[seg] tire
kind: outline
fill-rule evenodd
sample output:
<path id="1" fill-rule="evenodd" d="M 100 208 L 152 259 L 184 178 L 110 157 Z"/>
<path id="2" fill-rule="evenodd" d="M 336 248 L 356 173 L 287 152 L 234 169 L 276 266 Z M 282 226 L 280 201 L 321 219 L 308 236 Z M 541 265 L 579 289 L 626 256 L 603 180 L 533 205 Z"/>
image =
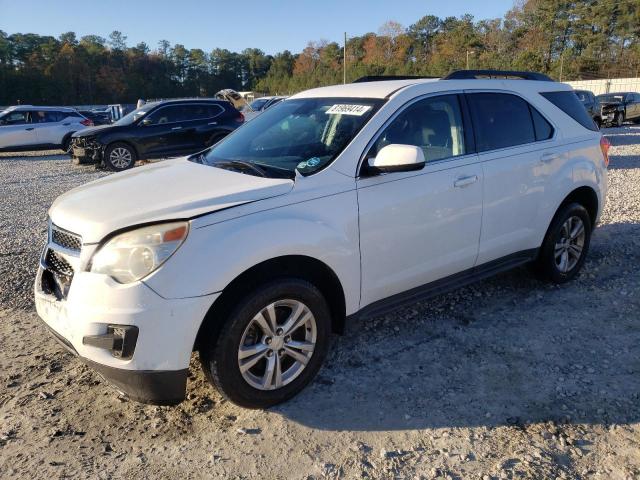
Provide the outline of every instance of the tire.
<path id="1" fill-rule="evenodd" d="M 636 118 L 633 121 L 634 124 L 640 124 L 640 117 Z"/>
<path id="2" fill-rule="evenodd" d="M 200 343 L 200 355 L 203 371 L 210 382 L 225 398 L 239 406 L 249 408 L 267 408 L 290 399 L 302 390 L 315 376 L 321 367 L 328 350 L 331 320 L 330 310 L 321 292 L 313 285 L 305 280 L 294 278 L 282 278 L 263 285 L 236 302 L 236 306 L 216 334 L 211 328 Z M 282 330 L 301 304 L 303 313 L 297 317 L 307 320 L 288 333 Z M 278 375 L 274 373 L 270 376 L 267 368 L 271 364 L 275 373 L 281 364 L 281 386 L 277 386 Z M 275 333 L 270 320 L 270 312 L 276 312 Z M 304 359 L 305 364 L 288 353 Z M 241 371 L 240 363 L 245 365 L 245 373 Z M 241 359 L 241 345 L 245 351 Z M 273 310 L 268 309 L 275 304 Z"/>
<path id="3" fill-rule="evenodd" d="M 621 112 L 617 112 L 615 115 L 613 125 L 619 128 L 623 126 L 624 120 L 624 116 Z"/>
<path id="4" fill-rule="evenodd" d="M 121 171 L 134 167 L 137 157 L 135 150 L 130 145 L 123 143 L 112 143 L 105 149 L 103 157 L 103 163 L 106 169 L 113 171 Z"/>
<path id="5" fill-rule="evenodd" d="M 594 118 L 594 120 L 596 125 L 599 130 L 601 129 L 603 125 L 602 120 L 598 117 Z"/>
<path id="6" fill-rule="evenodd" d="M 540 278 L 558 284 L 570 281 L 577 275 L 584 263 L 588 252 L 592 230 L 591 219 L 588 212 L 581 204 L 571 203 L 561 207 L 556 214 L 547 232 L 534 266 L 536 272 Z M 579 255 L 576 253 L 579 247 Z"/>
<path id="7" fill-rule="evenodd" d="M 73 132 L 69 134 L 64 138 L 63 139 L 61 144 L 61 148 L 65 153 L 69 153 L 71 145 L 71 136 Z"/>

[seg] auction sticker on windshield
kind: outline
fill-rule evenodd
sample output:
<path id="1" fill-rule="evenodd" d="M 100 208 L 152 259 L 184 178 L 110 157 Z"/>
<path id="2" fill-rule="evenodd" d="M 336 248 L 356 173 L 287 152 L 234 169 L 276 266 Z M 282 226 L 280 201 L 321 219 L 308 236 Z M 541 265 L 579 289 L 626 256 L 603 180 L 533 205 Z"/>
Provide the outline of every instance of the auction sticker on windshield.
<path id="1" fill-rule="evenodd" d="M 337 114 L 350 115 L 361 116 L 369 110 L 372 109 L 370 105 L 344 104 L 334 104 L 324 113 L 329 114 Z"/>

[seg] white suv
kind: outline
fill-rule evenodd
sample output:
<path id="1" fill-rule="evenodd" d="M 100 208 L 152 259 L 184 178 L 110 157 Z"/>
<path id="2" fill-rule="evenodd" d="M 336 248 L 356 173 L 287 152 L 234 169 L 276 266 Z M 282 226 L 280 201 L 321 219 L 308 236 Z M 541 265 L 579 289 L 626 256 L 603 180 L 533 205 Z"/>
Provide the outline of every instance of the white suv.
<path id="1" fill-rule="evenodd" d="M 603 208 L 607 181 L 607 144 L 569 86 L 527 72 L 462 72 L 440 79 L 406 79 L 359 83 L 308 90 L 281 102 L 206 151 L 190 157 L 162 162 L 103 178 L 62 195 L 51 206 L 48 241 L 42 255 L 35 286 L 37 312 L 64 345 L 131 398 L 152 403 L 175 403 L 183 400 L 191 351 L 198 350 L 206 376 L 226 398 L 245 407 L 268 407 L 292 397 L 314 378 L 326 356 L 331 332 L 341 332 L 346 321 L 356 315 L 372 316 L 528 262 L 553 283 L 572 279 L 584 263 L 592 231 Z"/>
<path id="2" fill-rule="evenodd" d="M 10 107 L 0 112 L 0 151 L 15 151 L 53 149 L 60 148 L 67 152 L 72 134 L 88 126 L 93 126 L 93 122 L 71 108 L 65 107 L 48 107 L 24 105 Z"/>

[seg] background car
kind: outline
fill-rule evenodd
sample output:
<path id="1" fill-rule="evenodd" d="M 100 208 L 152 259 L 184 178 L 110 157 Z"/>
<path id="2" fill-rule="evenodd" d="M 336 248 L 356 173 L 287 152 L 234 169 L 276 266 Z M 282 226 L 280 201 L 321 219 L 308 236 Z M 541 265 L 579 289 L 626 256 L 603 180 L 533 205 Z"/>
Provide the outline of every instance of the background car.
<path id="1" fill-rule="evenodd" d="M 602 106 L 602 118 L 607 117 L 611 118 L 610 123 L 615 126 L 620 127 L 626 120 L 631 120 L 635 123 L 640 123 L 640 94 L 633 92 L 621 92 L 599 95 L 597 97 Z"/>
<path id="2" fill-rule="evenodd" d="M 55 107 L 27 106 L 12 106 L 0 113 L 0 151 L 17 151 L 51 149 L 60 148 L 68 152 L 71 137 L 73 133 L 93 125 L 92 121 L 73 109 L 65 107 Z"/>
<path id="3" fill-rule="evenodd" d="M 587 111 L 594 121 L 599 128 L 603 124 L 601 113 L 601 105 L 598 99 L 591 91 L 585 90 L 575 90 L 575 93 L 578 97 L 581 102 L 585 107 Z"/>
<path id="4" fill-rule="evenodd" d="M 201 150 L 216 143 L 244 122 L 244 116 L 232 105 L 225 100 L 197 99 L 170 100 L 148 103 L 112 124 L 89 129 L 73 136 L 72 153 L 75 163 L 96 163 L 112 171 L 119 171 L 133 167 L 137 159 L 184 155 Z"/>
<path id="5" fill-rule="evenodd" d="M 108 113 L 103 111 L 87 110 L 78 110 L 79 113 L 85 117 L 91 120 L 95 126 L 106 125 L 111 124 L 111 119 Z"/>
<path id="6" fill-rule="evenodd" d="M 287 97 L 283 96 L 264 96 L 266 97 L 261 97 L 255 100 L 242 109 L 242 112 L 245 116 L 246 122 L 254 118 L 262 113 L 269 108 L 279 103 Z"/>

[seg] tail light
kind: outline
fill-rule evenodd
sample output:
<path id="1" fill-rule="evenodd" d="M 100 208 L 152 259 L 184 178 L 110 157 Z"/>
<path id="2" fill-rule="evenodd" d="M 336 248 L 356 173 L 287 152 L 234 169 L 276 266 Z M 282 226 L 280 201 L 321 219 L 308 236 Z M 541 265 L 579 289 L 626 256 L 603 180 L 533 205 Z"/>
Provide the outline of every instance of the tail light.
<path id="1" fill-rule="evenodd" d="M 605 166 L 608 167 L 609 163 L 609 150 L 611 146 L 610 142 L 606 137 L 602 136 L 600 140 L 600 147 L 603 155 Z"/>
<path id="2" fill-rule="evenodd" d="M 236 120 L 238 123 L 242 123 L 246 120 L 245 119 L 244 115 L 240 112 L 238 112 L 238 114 L 236 118 Z"/>
<path id="3" fill-rule="evenodd" d="M 93 121 L 89 119 L 83 119 L 80 123 L 85 126 L 89 127 L 94 125 Z"/>

